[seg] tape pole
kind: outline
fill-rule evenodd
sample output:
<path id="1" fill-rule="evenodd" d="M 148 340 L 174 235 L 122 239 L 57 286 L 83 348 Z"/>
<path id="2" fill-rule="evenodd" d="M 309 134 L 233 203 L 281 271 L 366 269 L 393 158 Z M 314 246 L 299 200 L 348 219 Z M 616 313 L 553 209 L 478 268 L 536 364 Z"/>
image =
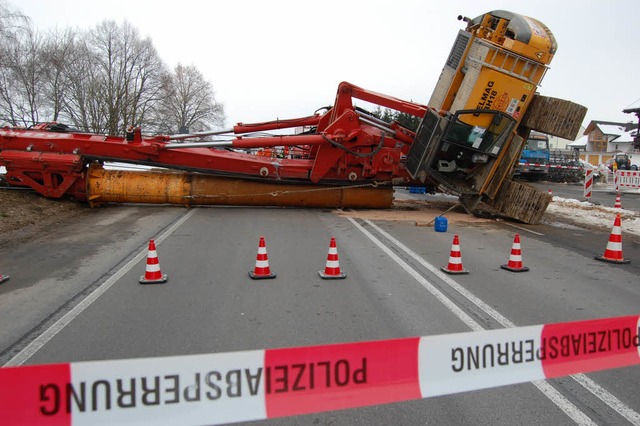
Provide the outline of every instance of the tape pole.
<path id="1" fill-rule="evenodd" d="M 28 424 L 32 425 L 169 424 L 218 424 L 274 418 L 375 405 L 458 393 L 640 364 L 640 316 L 621 317 L 463 333 L 376 341 L 198 355 L 0 368 L 0 408 L 4 425 Z"/>

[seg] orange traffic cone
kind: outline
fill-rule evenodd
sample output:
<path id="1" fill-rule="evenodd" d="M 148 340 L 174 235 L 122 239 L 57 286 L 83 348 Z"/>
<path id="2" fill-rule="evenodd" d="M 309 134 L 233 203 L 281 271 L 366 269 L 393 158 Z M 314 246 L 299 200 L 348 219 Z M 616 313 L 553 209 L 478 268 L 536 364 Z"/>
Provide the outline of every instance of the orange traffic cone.
<path id="1" fill-rule="evenodd" d="M 595 257 L 596 260 L 618 264 L 623 264 L 630 263 L 630 260 L 624 259 L 622 249 L 621 221 L 620 214 L 617 214 L 614 223 L 606 248 L 603 255 Z"/>
<path id="2" fill-rule="evenodd" d="M 149 243 L 147 260 L 145 274 L 144 276 L 141 276 L 139 282 L 142 284 L 152 284 L 165 283 L 167 280 L 167 275 L 161 273 L 155 243 L 152 238 Z"/>
<path id="3" fill-rule="evenodd" d="M 249 272 L 249 276 L 253 279 L 271 279 L 276 277 L 276 274 L 271 272 L 269 265 L 268 258 L 264 236 L 260 236 L 258 250 L 256 258 L 256 262 L 254 270 Z"/>
<path id="4" fill-rule="evenodd" d="M 10 276 L 8 275 L 4 275 L 0 274 L 0 284 L 1 284 L 9 280 Z"/>
<path id="5" fill-rule="evenodd" d="M 508 262 L 506 265 L 501 265 L 500 268 L 514 272 L 522 272 L 529 271 L 529 268 L 523 266 L 521 248 L 520 242 L 520 238 L 519 234 L 515 234 L 514 240 Z"/>
<path id="6" fill-rule="evenodd" d="M 318 271 L 319 274 L 322 279 L 342 279 L 346 278 L 346 273 L 340 271 L 339 261 L 336 242 L 335 237 L 331 237 L 330 244 L 325 269 L 324 271 Z"/>
<path id="7" fill-rule="evenodd" d="M 463 268 L 459 243 L 459 239 L 458 235 L 454 235 L 452 246 L 449 259 L 448 266 L 440 268 L 445 272 L 451 274 L 469 274 L 469 271 Z"/>
<path id="8" fill-rule="evenodd" d="M 614 205 L 614 208 L 621 209 L 622 209 L 621 201 L 621 197 L 619 192 L 618 194 L 617 192 L 615 201 Z"/>

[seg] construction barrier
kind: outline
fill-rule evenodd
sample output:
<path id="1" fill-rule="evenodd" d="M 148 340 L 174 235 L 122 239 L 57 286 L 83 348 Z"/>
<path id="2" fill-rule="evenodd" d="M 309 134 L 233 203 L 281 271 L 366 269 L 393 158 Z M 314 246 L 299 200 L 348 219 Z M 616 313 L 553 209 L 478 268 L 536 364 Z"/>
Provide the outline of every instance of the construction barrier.
<path id="1" fill-rule="evenodd" d="M 3 425 L 27 424 L 31 425 L 170 424 L 217 424 L 265 419 L 375 405 L 445 395 L 640 364 L 640 315 L 453 334 L 340 344 L 155 358 L 84 362 L 0 368 L 0 409 Z"/>
<path id="2" fill-rule="evenodd" d="M 617 170 L 615 174 L 615 180 L 614 178 L 615 188 L 616 193 L 621 188 L 629 188 L 636 189 L 640 188 L 640 171 L 627 171 Z"/>

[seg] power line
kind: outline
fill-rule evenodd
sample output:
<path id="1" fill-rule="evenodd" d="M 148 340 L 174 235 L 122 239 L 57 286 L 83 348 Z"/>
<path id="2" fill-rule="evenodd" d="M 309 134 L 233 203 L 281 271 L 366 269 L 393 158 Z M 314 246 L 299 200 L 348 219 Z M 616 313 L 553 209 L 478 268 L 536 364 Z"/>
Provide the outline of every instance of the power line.
<path id="1" fill-rule="evenodd" d="M 640 101 L 640 98 L 637 99 L 630 104 L 623 109 L 626 109 L 633 105 L 639 101 Z"/>

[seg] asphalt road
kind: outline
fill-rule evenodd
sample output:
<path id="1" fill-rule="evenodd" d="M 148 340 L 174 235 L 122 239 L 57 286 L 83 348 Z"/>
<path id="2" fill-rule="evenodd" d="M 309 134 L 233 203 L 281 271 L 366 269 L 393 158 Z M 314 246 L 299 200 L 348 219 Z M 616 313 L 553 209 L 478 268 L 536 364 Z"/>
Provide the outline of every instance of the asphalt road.
<path id="1" fill-rule="evenodd" d="M 0 287 L 0 366 L 9 363 L 35 364 L 207 353 L 431 335 L 470 331 L 469 324 L 451 309 L 452 304 L 467 314 L 480 329 L 503 328 L 503 318 L 518 326 L 637 314 L 640 303 L 640 244 L 625 241 L 625 256 L 633 261 L 628 265 L 607 265 L 592 259 L 604 251 L 609 234 L 575 229 L 559 229 L 544 225 L 517 227 L 505 222 L 451 225 L 445 234 L 407 222 L 372 221 L 341 217 L 330 211 L 270 208 L 195 208 L 127 206 L 98 209 L 75 223 L 65 224 L 27 243 L 0 249 L 0 266 L 12 279 Z M 524 384 L 403 403 L 309 415 L 264 423 L 279 424 L 472 424 L 476 425 L 513 424 L 640 424 L 639 367 L 632 367 L 590 374 L 585 379 L 567 378 L 548 381 L 549 386 Z M 156 238 L 161 269 L 170 277 L 167 284 L 144 286 L 137 283 L 144 270 L 148 239 Z M 453 233 L 459 234 L 464 267 L 472 273 L 452 278 L 466 292 L 459 292 L 435 270 L 448 263 Z M 348 275 L 344 281 L 322 281 L 317 272 L 324 268 L 330 236 L 337 237 L 340 266 Z M 251 281 L 246 273 L 254 267 L 259 236 L 266 238 L 270 267 L 278 275 L 275 280 Z M 532 269 L 528 273 L 513 274 L 498 268 L 507 261 L 515 232 L 521 233 L 524 264 Z M 101 296 L 53 335 L 49 328 L 97 289 Z M 448 299 L 449 306 L 433 294 L 434 287 Z M 476 304 L 477 298 L 493 309 L 489 311 Z"/>

